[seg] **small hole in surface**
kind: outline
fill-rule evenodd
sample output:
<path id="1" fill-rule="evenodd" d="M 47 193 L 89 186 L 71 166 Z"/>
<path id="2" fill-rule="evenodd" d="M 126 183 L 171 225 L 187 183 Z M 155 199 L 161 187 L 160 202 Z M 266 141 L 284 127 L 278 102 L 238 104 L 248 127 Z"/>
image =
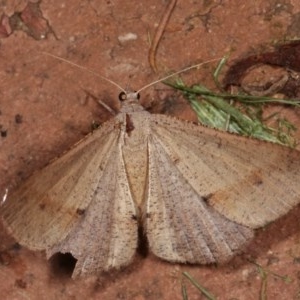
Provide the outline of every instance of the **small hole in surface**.
<path id="1" fill-rule="evenodd" d="M 56 275 L 64 275 L 70 277 L 71 277 L 72 274 L 74 270 L 77 261 L 78 260 L 73 257 L 71 253 L 65 253 L 65 254 L 58 252 L 51 257 L 50 262 L 52 270 Z"/>

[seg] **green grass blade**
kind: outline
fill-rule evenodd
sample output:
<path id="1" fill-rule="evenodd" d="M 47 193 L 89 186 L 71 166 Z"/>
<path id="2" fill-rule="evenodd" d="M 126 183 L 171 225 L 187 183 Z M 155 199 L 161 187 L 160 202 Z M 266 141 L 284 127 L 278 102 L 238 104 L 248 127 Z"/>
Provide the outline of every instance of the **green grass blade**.
<path id="1" fill-rule="evenodd" d="M 205 288 L 201 285 L 187 272 L 183 272 L 183 275 L 198 289 L 207 299 L 212 300 L 216 300 L 216 297 L 213 295 Z"/>

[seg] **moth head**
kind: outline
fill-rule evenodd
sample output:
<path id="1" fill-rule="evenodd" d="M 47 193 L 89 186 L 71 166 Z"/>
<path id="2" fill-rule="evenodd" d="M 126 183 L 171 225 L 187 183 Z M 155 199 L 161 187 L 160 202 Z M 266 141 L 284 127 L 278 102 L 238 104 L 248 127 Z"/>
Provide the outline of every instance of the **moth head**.
<path id="1" fill-rule="evenodd" d="M 123 91 L 119 94 L 119 99 L 122 103 L 123 102 L 127 100 L 136 100 L 136 101 L 140 99 L 140 95 L 139 93 L 135 91 L 131 92 L 127 92 Z"/>

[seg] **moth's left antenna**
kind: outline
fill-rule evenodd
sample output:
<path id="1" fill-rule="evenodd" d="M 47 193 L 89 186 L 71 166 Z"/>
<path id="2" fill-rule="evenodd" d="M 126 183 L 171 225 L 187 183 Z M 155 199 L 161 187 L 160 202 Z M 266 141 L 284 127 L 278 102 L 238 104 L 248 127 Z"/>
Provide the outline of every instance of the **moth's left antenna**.
<path id="1" fill-rule="evenodd" d="M 96 72 L 85 67 L 77 64 L 68 60 L 55 55 L 47 52 L 41 51 L 41 53 L 59 60 L 64 62 L 81 69 L 92 74 L 113 85 L 119 89 L 124 92 L 126 92 L 122 87 L 115 82 L 97 73 Z"/>

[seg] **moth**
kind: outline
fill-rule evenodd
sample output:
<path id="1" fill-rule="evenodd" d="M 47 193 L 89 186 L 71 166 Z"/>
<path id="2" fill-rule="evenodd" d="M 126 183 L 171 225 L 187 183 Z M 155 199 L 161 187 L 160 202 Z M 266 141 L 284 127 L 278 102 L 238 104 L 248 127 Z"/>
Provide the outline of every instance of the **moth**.
<path id="1" fill-rule="evenodd" d="M 121 108 L 118 114 L 90 134 L 62 156 L 34 174 L 18 188 L 8 192 L 7 197 L 0 208 L 3 222 L 19 243 L 33 250 L 45 250 L 48 258 L 57 253 L 70 253 L 77 260 L 72 277 L 85 276 L 128 265 L 133 260 L 138 242 L 138 227 L 142 226 L 151 252 L 159 258 L 171 262 L 202 264 L 225 262 L 237 253 L 252 239 L 254 230 L 282 216 L 300 202 L 300 155 L 298 151 L 277 145 L 208 128 L 163 115 L 149 113 L 138 103 L 138 93 L 129 91 L 120 95 Z"/>

